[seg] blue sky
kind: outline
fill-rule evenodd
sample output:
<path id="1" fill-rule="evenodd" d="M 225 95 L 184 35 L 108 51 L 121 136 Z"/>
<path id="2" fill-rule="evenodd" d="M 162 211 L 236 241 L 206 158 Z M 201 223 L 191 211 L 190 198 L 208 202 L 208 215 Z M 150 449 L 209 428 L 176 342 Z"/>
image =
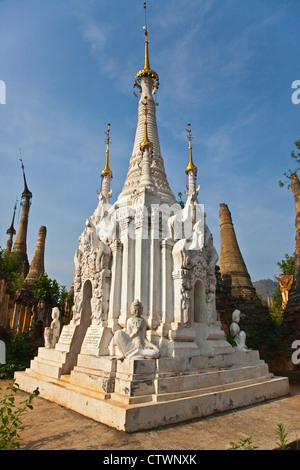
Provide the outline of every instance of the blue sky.
<path id="1" fill-rule="evenodd" d="M 191 122 L 194 163 L 198 166 L 199 202 L 205 205 L 207 219 L 218 253 L 220 248 L 219 221 L 219 204 L 227 203 L 231 212 L 240 248 L 253 281 L 274 276 L 278 271 L 276 262 L 295 250 L 294 205 L 292 193 L 277 186 L 282 173 L 292 166 L 290 154 L 296 140 L 300 138 L 300 106 L 292 103 L 292 82 L 300 79 L 299 58 L 300 31 L 299 26 L 300 1 L 264 0 L 147 0 L 147 20 L 149 32 L 150 66 L 161 76 L 158 94 L 157 120 L 161 147 L 169 182 L 174 193 L 185 192 L 188 151 L 185 128 Z M 5 247 L 15 202 L 24 189 L 19 154 L 21 148 L 29 188 L 33 193 L 28 232 L 28 257 L 32 260 L 39 227 L 44 224 L 47 228 L 45 267 L 48 275 L 70 288 L 74 270 L 73 257 L 86 220 L 97 206 L 97 191 L 100 187 L 100 173 L 104 166 L 105 154 L 104 131 L 111 122 L 110 159 L 114 176 L 112 184 L 114 202 L 123 186 L 133 145 L 137 120 L 137 100 L 133 94 L 133 83 L 136 72 L 143 67 L 144 43 L 143 29 L 144 13 L 142 0 L 26 0 L 0 0 L 0 79 L 6 83 L 6 104 L 0 104 L 0 202 L 0 246 Z"/>

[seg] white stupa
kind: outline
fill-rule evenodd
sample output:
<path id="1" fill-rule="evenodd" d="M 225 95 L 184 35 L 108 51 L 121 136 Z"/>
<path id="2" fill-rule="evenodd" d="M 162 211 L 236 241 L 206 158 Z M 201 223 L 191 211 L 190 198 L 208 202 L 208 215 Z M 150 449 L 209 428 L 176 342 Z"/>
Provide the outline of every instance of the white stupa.
<path id="1" fill-rule="evenodd" d="M 40 348 L 37 356 L 26 371 L 16 373 L 16 380 L 22 390 L 31 391 L 38 386 L 42 397 L 121 430 L 134 431 L 195 418 L 281 396 L 289 392 L 288 379 L 273 377 L 257 351 L 235 349 L 227 342 L 216 311 L 216 285 L 215 268 L 218 257 L 211 234 L 206 224 L 203 206 L 198 202 L 197 169 L 193 162 L 190 123 L 187 128 L 188 155 L 182 157 L 189 162 L 177 173 L 188 180 L 185 207 L 179 206 L 169 185 L 160 148 L 156 119 L 156 107 L 153 96 L 159 84 L 158 74 L 150 68 L 148 45 L 148 29 L 144 26 L 145 46 L 144 68 L 137 73 L 134 84 L 140 94 L 136 134 L 127 176 L 122 190 L 115 203 L 110 205 L 112 172 L 109 161 L 110 143 L 110 124 L 108 125 L 106 158 L 98 204 L 94 213 L 88 218 L 75 255 L 74 296 L 73 317 L 69 325 L 64 326 L 55 348 Z"/>

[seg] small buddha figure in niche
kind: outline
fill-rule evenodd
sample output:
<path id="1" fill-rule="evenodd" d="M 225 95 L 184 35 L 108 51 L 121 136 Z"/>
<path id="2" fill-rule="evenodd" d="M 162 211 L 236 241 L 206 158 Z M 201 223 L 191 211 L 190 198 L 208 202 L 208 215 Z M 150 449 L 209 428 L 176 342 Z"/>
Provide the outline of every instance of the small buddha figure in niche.
<path id="1" fill-rule="evenodd" d="M 146 335 L 147 325 L 145 319 L 142 317 L 143 307 L 139 300 L 135 300 L 131 305 L 131 317 L 127 320 L 126 329 L 117 331 L 114 335 L 114 340 L 120 352 L 119 359 L 129 358 L 142 359 L 158 358 L 160 354 L 159 349 L 153 344 L 147 340 Z"/>

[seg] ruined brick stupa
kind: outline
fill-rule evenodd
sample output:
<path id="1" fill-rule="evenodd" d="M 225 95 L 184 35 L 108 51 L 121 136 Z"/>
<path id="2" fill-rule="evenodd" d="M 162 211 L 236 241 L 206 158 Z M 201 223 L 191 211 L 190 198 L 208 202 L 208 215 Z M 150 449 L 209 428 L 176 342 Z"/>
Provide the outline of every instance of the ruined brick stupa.
<path id="1" fill-rule="evenodd" d="M 102 182 L 98 205 L 93 215 L 88 218 L 75 255 L 74 296 L 73 317 L 69 325 L 64 326 L 55 347 L 40 348 L 37 356 L 26 371 L 16 373 L 16 380 L 22 390 L 31 391 L 38 386 L 41 396 L 120 430 L 134 431 L 177 422 L 247 405 L 286 394 L 289 390 L 288 379 L 273 377 L 264 361 L 260 360 L 258 352 L 249 350 L 245 345 L 234 347 L 227 342 L 216 312 L 215 292 L 216 288 L 215 267 L 218 257 L 211 234 L 206 224 L 203 208 L 198 202 L 197 169 L 193 162 L 190 125 L 186 126 L 189 144 L 186 171 L 188 182 L 187 200 L 183 209 L 178 205 L 168 183 L 160 148 L 156 120 L 156 108 L 153 96 L 159 84 L 158 74 L 149 67 L 148 30 L 144 27 L 145 47 L 144 68 L 137 73 L 134 84 L 140 94 L 136 135 L 127 177 L 121 193 L 114 204 L 110 203 L 112 173 L 109 160 L 110 124 L 107 133 L 107 150 L 105 167 L 101 174 Z M 238 334 L 238 325 L 236 321 L 234 331 Z"/>

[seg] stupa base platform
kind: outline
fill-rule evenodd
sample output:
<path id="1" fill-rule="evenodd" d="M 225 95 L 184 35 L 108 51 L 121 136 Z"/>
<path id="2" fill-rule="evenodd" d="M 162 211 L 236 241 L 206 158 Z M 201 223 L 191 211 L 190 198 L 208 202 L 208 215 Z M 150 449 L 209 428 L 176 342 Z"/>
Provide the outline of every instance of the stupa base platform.
<path id="1" fill-rule="evenodd" d="M 286 377 L 274 377 L 268 370 L 267 364 L 260 359 L 257 351 L 242 352 L 236 351 L 230 353 L 211 356 L 201 356 L 189 358 L 163 358 L 155 360 L 126 359 L 121 361 L 114 357 L 102 357 L 79 355 L 77 364 L 70 374 L 57 378 L 45 375 L 46 367 L 41 367 L 42 374 L 38 371 L 38 367 L 28 369 L 24 372 L 16 372 L 15 379 L 21 390 L 30 393 L 38 387 L 41 397 L 65 407 L 116 429 L 128 432 L 144 430 L 181 422 L 243 407 L 278 398 L 289 394 L 289 383 Z M 51 370 L 50 358 L 44 360 Z M 101 363 L 103 367 L 99 370 Z"/>

